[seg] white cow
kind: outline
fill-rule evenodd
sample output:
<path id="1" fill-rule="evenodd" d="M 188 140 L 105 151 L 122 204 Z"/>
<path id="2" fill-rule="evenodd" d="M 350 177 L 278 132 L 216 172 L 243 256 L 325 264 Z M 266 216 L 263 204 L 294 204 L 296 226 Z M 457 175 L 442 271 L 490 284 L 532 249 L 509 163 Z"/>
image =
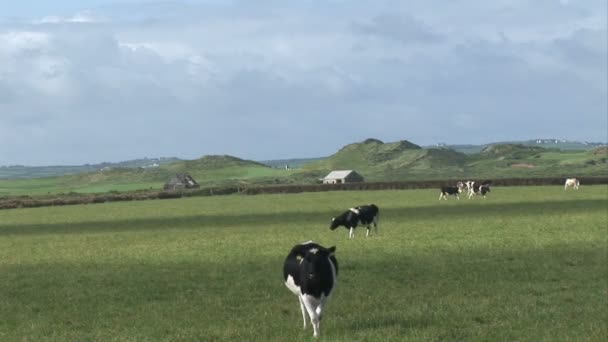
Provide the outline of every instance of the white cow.
<path id="1" fill-rule="evenodd" d="M 572 188 L 576 190 L 578 190 L 580 183 L 580 181 L 576 178 L 569 178 L 565 180 L 564 190 L 567 190 L 568 188 Z"/>
<path id="2" fill-rule="evenodd" d="M 469 180 L 464 183 L 466 187 L 467 193 L 470 193 L 472 190 L 474 186 L 475 182 L 476 181 L 474 181 Z"/>

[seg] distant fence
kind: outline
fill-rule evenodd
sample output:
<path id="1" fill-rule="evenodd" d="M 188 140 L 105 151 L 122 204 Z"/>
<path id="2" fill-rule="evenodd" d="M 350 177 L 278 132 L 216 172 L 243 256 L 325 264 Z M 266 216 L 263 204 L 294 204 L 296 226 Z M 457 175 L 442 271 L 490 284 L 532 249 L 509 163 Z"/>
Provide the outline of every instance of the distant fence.
<path id="1" fill-rule="evenodd" d="M 39 197 L 24 196 L 0 198 L 0 209 L 30 208 L 35 207 L 101 203 L 109 202 L 160 199 L 237 194 L 250 195 L 267 194 L 338 191 L 394 190 L 421 189 L 427 189 L 438 188 L 445 185 L 455 185 L 458 180 L 427 180 L 425 181 L 369 182 L 338 184 L 281 185 L 249 186 L 240 186 L 216 188 L 206 188 L 178 191 L 161 191 L 147 190 L 128 192 L 116 192 L 93 194 L 83 194 L 75 193 L 39 196 Z M 550 177 L 548 178 L 508 178 L 491 180 L 493 186 L 527 186 L 556 185 L 563 186 L 565 177 Z M 579 177 L 582 186 L 589 185 L 608 184 L 608 177 Z"/>
<path id="2" fill-rule="evenodd" d="M 367 190 L 396 190 L 419 189 L 439 188 L 446 185 L 454 185 L 462 179 L 455 180 L 436 180 L 414 181 L 384 182 L 370 182 L 335 184 L 292 185 L 251 186 L 241 191 L 242 193 L 251 195 L 260 194 L 289 193 L 330 191 Z M 492 186 L 529 186 L 552 185 L 564 185 L 565 177 L 552 177 L 550 178 L 534 178 L 524 179 L 520 178 L 488 179 L 480 179 L 479 182 L 490 181 Z M 587 185 L 608 184 L 608 177 L 580 177 L 579 179 L 582 185 Z"/>

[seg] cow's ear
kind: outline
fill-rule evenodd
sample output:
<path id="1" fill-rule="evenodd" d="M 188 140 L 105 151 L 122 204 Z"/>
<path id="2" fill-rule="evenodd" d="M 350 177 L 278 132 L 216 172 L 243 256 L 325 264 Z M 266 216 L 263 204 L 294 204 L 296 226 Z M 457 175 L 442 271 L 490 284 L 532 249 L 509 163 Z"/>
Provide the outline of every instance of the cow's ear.
<path id="1" fill-rule="evenodd" d="M 332 246 L 333 247 L 329 247 L 327 250 L 329 254 L 329 255 L 333 255 L 334 254 L 336 250 L 336 246 Z"/>

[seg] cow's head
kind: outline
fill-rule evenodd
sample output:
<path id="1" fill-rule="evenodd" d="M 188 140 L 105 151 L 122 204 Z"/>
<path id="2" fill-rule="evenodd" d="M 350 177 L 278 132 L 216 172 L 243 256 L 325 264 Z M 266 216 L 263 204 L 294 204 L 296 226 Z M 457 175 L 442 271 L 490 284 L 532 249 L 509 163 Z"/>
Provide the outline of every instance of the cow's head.
<path id="1" fill-rule="evenodd" d="M 340 226 L 340 220 L 336 219 L 336 217 L 334 217 L 331 219 L 330 228 L 332 230 L 334 230 Z"/>
<path id="2" fill-rule="evenodd" d="M 303 270 L 305 271 L 307 279 L 310 281 L 319 281 L 319 276 L 323 273 L 323 269 L 327 267 L 328 263 L 329 257 L 335 253 L 336 248 L 337 247 L 333 246 L 328 248 L 314 248 L 307 251 L 304 257 L 304 261 L 306 261 L 302 263 Z"/>

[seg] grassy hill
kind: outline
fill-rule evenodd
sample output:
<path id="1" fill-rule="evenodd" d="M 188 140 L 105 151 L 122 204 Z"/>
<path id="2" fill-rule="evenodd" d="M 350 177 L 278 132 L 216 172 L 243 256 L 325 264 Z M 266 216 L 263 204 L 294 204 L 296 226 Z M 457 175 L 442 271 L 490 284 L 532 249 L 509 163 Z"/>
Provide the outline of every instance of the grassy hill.
<path id="1" fill-rule="evenodd" d="M 474 145 L 470 144 L 460 145 L 450 145 L 442 144 L 441 147 L 455 150 L 462 153 L 471 154 L 479 153 L 486 148 L 495 145 L 514 145 L 512 144 L 537 147 L 552 149 L 556 149 L 564 151 L 585 151 L 592 150 L 599 147 L 605 146 L 605 143 L 589 142 L 568 141 L 556 139 L 536 139 L 534 140 L 500 142 L 488 144 Z"/>
<path id="2" fill-rule="evenodd" d="M 522 177 L 561 176 L 565 177 L 574 176 L 608 176 L 607 150 L 604 146 L 587 151 L 563 151 L 555 149 L 548 149 L 515 144 L 506 144 L 488 147 L 477 154 L 470 155 L 468 167 L 468 171 L 473 174 L 479 174 L 485 176 L 499 175 L 505 177 Z"/>
<path id="3" fill-rule="evenodd" d="M 100 170 L 79 173 L 70 175 L 30 179 L 0 180 L 0 196 L 7 195 L 42 194 L 64 192 L 92 192 L 127 191 L 145 189 L 161 189 L 166 181 L 176 173 L 189 173 L 202 186 L 217 186 L 232 185 L 236 183 L 245 184 L 254 183 L 283 183 L 287 182 L 284 178 L 295 172 L 294 171 L 272 168 L 258 162 L 240 159 L 235 157 L 222 155 L 223 156 L 207 156 L 194 160 L 182 160 L 152 168 L 106 167 Z"/>
<path id="4" fill-rule="evenodd" d="M 144 189 L 161 189 L 166 181 L 176 173 L 189 173 L 202 187 L 256 184 L 260 185 L 277 184 L 314 184 L 332 170 L 354 169 L 369 181 L 391 181 L 447 179 L 484 178 L 504 178 L 608 176 L 608 147 L 598 147 L 587 151 L 550 149 L 520 144 L 496 144 L 488 146 L 476 153 L 467 154 L 447 148 L 424 148 L 405 140 L 387 143 L 373 138 L 360 142 L 347 145 L 328 158 L 314 159 L 298 168 L 290 169 L 271 167 L 263 163 L 224 155 L 205 156 L 194 160 L 179 160 L 149 168 L 139 167 L 108 167 L 98 170 L 62 176 L 27 179 L 0 180 L 0 196 L 33 195 L 52 193 L 126 191 Z"/>
<path id="5" fill-rule="evenodd" d="M 467 154 L 446 148 L 423 148 L 406 141 L 401 141 L 394 143 L 384 143 L 378 140 L 370 139 L 360 143 L 349 144 L 333 155 L 324 160 L 305 165 L 304 168 L 310 170 L 317 169 L 326 172 L 337 169 L 355 169 L 369 181 L 383 181 L 458 178 L 473 178 L 477 177 L 490 178 L 564 176 L 608 176 L 607 147 L 600 147 L 586 151 L 571 150 L 567 151 L 520 144 L 497 144 L 488 146 L 477 153 Z"/>

